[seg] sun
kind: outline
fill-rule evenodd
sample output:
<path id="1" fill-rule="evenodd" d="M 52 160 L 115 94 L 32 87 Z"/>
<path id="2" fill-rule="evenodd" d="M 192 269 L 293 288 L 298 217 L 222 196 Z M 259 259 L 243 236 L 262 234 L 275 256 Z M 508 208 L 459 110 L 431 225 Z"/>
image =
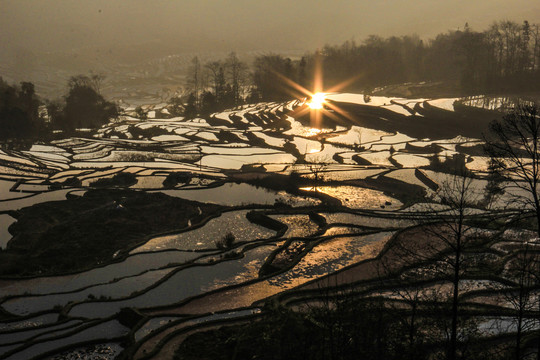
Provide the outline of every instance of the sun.
<path id="1" fill-rule="evenodd" d="M 308 104 L 308 106 L 312 109 L 322 109 L 325 102 L 325 93 L 318 92 L 314 94 L 313 95 L 311 100 Z"/>

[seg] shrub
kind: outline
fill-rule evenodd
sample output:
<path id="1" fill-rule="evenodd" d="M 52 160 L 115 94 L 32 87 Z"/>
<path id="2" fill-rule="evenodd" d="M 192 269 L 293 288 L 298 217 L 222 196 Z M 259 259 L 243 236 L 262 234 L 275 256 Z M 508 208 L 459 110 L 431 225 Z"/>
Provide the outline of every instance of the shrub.
<path id="1" fill-rule="evenodd" d="M 120 153 L 120 161 L 133 162 L 150 162 L 154 161 L 154 155 L 151 153 L 131 153 L 127 152 L 125 153 Z"/>
<path id="2" fill-rule="evenodd" d="M 169 174 L 168 174 L 166 178 L 163 182 L 163 186 L 166 188 L 172 188 L 176 187 L 176 185 L 180 183 L 183 184 L 188 184 L 191 180 L 191 176 L 189 173 L 181 172 L 173 172 Z"/>
<path id="3" fill-rule="evenodd" d="M 142 120 L 146 120 L 148 116 L 148 110 L 144 109 L 140 106 L 138 106 L 135 110 L 135 112 L 138 118 Z"/>
<path id="4" fill-rule="evenodd" d="M 117 186 L 128 187 L 137 183 L 137 179 L 135 174 L 122 172 L 117 174 L 111 178 L 105 178 L 99 179 L 90 184 L 90 186 L 95 187 L 110 187 Z"/>
<path id="5" fill-rule="evenodd" d="M 216 241 L 215 244 L 217 248 L 223 250 L 232 248 L 236 239 L 234 235 L 230 232 L 226 233 L 221 239 Z"/>
<path id="6" fill-rule="evenodd" d="M 127 131 L 131 134 L 134 139 L 144 138 L 149 139 L 156 136 L 171 134 L 167 130 L 158 126 L 154 126 L 149 128 L 144 129 L 133 125 L 130 125 Z"/>
<path id="7" fill-rule="evenodd" d="M 63 183 L 62 182 L 63 186 L 74 187 L 81 187 L 82 185 L 82 184 L 81 180 L 76 177 L 69 177 Z"/>

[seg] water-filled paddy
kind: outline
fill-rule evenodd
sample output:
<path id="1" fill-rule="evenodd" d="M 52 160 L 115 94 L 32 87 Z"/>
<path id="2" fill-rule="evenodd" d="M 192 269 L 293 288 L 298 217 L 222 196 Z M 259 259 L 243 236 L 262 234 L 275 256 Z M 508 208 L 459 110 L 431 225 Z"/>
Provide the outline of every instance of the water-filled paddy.
<path id="1" fill-rule="evenodd" d="M 265 239 L 275 235 L 275 232 L 249 222 L 246 217 L 248 210 L 240 210 L 242 211 L 227 212 L 216 218 L 212 219 L 202 227 L 193 230 L 171 235 L 162 236 L 152 239 L 145 244 L 132 251 L 131 254 L 146 251 L 153 251 L 169 249 L 190 250 L 213 249 L 217 248 L 216 242 L 229 232 L 233 234 L 237 242 L 244 241 L 251 241 L 259 239 Z"/>
<path id="2" fill-rule="evenodd" d="M 202 166 L 225 169 L 240 169 L 243 165 L 254 164 L 264 164 L 268 163 L 273 164 L 290 164 L 294 163 L 296 159 L 293 155 L 285 153 L 277 153 L 271 154 L 236 155 L 204 155 L 201 161 Z"/>
<path id="3" fill-rule="evenodd" d="M 318 225 L 310 219 L 308 215 L 296 214 L 298 215 L 270 215 L 270 217 L 279 221 L 287 225 L 288 229 L 283 236 L 286 237 L 308 237 L 314 235 L 318 230 Z"/>
<path id="4" fill-rule="evenodd" d="M 10 191 L 10 189 L 14 186 L 16 182 L 15 181 L 11 181 L 0 179 L 0 202 L 3 202 L 7 200 L 10 200 L 18 198 L 26 197 L 33 194 L 26 192 L 22 192 L 18 190 L 14 191 Z"/>
<path id="5" fill-rule="evenodd" d="M 352 186 L 319 186 L 316 188 L 306 188 L 306 190 L 321 192 L 340 200 L 342 204 L 352 209 L 380 209 L 381 207 L 387 209 L 398 209 L 403 205 L 399 200 L 389 197 L 380 191 Z"/>
<path id="6" fill-rule="evenodd" d="M 80 320 L 68 320 L 70 321 L 63 322 L 53 326 L 30 329 L 26 331 L 21 331 L 2 334 L 0 336 L 0 346 L 7 344 L 23 342 L 31 338 L 38 338 L 45 336 L 52 336 L 59 335 L 60 332 L 72 331 L 75 326 L 80 324 L 83 322 Z"/>
<path id="7" fill-rule="evenodd" d="M 159 281 L 175 269 L 165 269 L 163 270 L 156 270 L 150 271 L 138 276 L 125 278 L 121 280 L 107 284 L 92 286 L 83 290 L 71 293 L 55 294 L 36 296 L 24 296 L 5 301 L 1 307 L 10 313 L 18 315 L 26 315 L 53 308 L 58 305 L 64 306 L 71 302 L 78 302 L 90 299 L 114 299 L 126 297 L 137 291 L 141 291 Z"/>
<path id="8" fill-rule="evenodd" d="M 164 252 L 142 253 L 130 256 L 124 261 L 97 268 L 81 273 L 61 276 L 43 277 L 24 279 L 13 281 L 6 280 L 5 282 L 0 283 L 0 297 L 10 295 L 60 293 L 74 291 L 97 284 L 104 284 L 125 277 L 137 275 L 149 270 L 156 269 L 172 264 L 182 264 L 195 259 L 204 255 L 204 253 L 171 251 L 162 251 Z"/>
<path id="9" fill-rule="evenodd" d="M 73 307 L 70 312 L 70 316 L 97 317 L 104 317 L 114 314 L 122 307 L 146 307 L 172 304 L 188 297 L 200 294 L 206 290 L 220 286 L 230 285 L 256 278 L 258 274 L 253 264 L 259 264 L 274 250 L 276 246 L 263 246 L 247 251 L 243 258 L 221 262 L 204 266 L 191 267 L 178 272 L 165 281 L 154 288 L 135 298 L 111 302 L 84 303 Z M 240 273 L 242 278 L 235 279 Z"/>
<path id="10" fill-rule="evenodd" d="M 118 356 L 124 348 L 118 343 L 103 343 L 101 344 L 84 346 L 55 355 L 55 358 L 59 357 L 62 359 L 87 359 L 90 354 L 99 354 L 100 358 L 99 360 L 112 360 L 118 357 Z"/>
<path id="11" fill-rule="evenodd" d="M 30 329 L 47 325 L 54 324 L 58 319 L 58 313 L 48 313 L 22 320 L 9 322 L 0 323 L 0 331 L 5 332 L 18 330 L 25 329 Z"/>
<path id="12" fill-rule="evenodd" d="M 70 189 L 59 190 L 46 192 L 31 196 L 7 201 L 0 202 L 0 211 L 12 210 L 16 210 L 21 208 L 30 206 L 36 204 L 51 201 L 57 201 L 66 199 L 66 194 L 70 192 Z"/>
<path id="13" fill-rule="evenodd" d="M 402 166 L 408 168 L 416 168 L 426 166 L 430 164 L 430 160 L 427 158 L 423 156 L 397 153 L 392 155 L 392 158 L 396 161 Z"/>
<path id="14" fill-rule="evenodd" d="M 21 360 L 30 359 L 34 357 L 69 345 L 92 341 L 93 340 L 103 339 L 104 337 L 115 338 L 127 334 L 129 329 L 123 326 L 116 321 L 111 321 L 105 322 L 81 331 L 75 334 L 57 339 L 53 339 L 30 346 L 6 358 L 12 360 Z"/>
<path id="15" fill-rule="evenodd" d="M 415 174 L 415 167 L 429 165 L 430 151 L 437 151 L 440 158 L 454 155 L 465 147 L 480 144 L 477 139 L 458 137 L 433 141 L 399 133 L 354 126 L 314 129 L 277 112 L 300 102 L 284 104 L 270 103 L 216 114 L 218 126 L 201 119 L 186 120 L 182 118 L 162 119 L 158 107 L 149 107 L 151 120 L 141 120 L 131 116 L 123 116 L 119 123 L 109 124 L 98 131 L 95 138 L 73 138 L 56 141 L 51 145 L 35 145 L 27 152 L 0 151 L 0 172 L 5 180 L 0 180 L 0 210 L 14 210 L 40 202 L 65 199 L 68 189 L 45 192 L 25 198 L 30 193 L 9 191 L 17 179 L 28 179 L 34 182 L 20 185 L 19 189 L 34 192 L 46 191 L 48 185 L 39 184 L 46 179 L 60 183 L 75 175 L 82 183 L 83 189 L 74 190 L 76 194 L 84 194 L 86 186 L 100 178 L 110 178 L 121 172 L 136 174 L 137 182 L 132 189 L 153 189 L 172 196 L 229 206 L 251 204 L 269 206 L 278 203 L 280 209 L 321 204 L 320 200 L 293 196 L 282 191 L 269 191 L 246 184 L 229 183 L 213 188 L 232 173 L 238 176 L 231 179 L 256 177 L 249 165 L 264 165 L 258 171 L 290 173 L 294 169 L 304 177 L 312 177 L 309 161 L 322 165 L 322 177 L 329 182 L 370 178 L 376 184 L 377 176 L 389 171 L 385 176 L 429 189 Z M 227 212 L 196 229 L 180 233 L 156 237 L 132 251 L 132 255 L 123 261 L 77 274 L 0 282 L 0 296 L 19 295 L 3 304 L 8 310 L 22 314 L 64 306 L 71 301 L 81 302 L 71 310 L 70 315 L 96 318 L 113 315 L 123 307 L 151 307 L 172 304 L 191 296 L 256 279 L 260 268 L 269 254 L 277 248 L 273 242 L 281 242 L 290 237 L 309 238 L 297 240 L 303 243 L 322 240 L 291 269 L 268 280 L 236 289 L 247 298 L 246 304 L 304 283 L 376 255 L 393 233 L 387 230 L 408 227 L 416 224 L 409 212 L 433 209 L 437 205 L 427 205 L 427 201 L 439 199 L 428 190 L 430 198 L 401 212 L 394 212 L 403 204 L 379 191 L 351 186 L 330 186 L 326 184 L 315 189 L 341 201 L 343 205 L 362 214 L 320 212 L 332 226 L 321 234 L 319 227 L 305 214 L 271 216 L 289 226 L 283 238 L 266 242 L 267 246 L 249 250 L 244 258 L 218 262 L 227 256 L 233 256 L 245 247 L 232 245 L 235 249 L 219 252 L 216 244 L 228 231 L 234 235 L 236 243 L 267 239 L 276 235 L 275 231 L 250 223 L 246 218 L 247 210 Z M 43 343 L 35 345 L 12 358 L 24 358 L 85 340 L 99 340 L 104 331 L 108 338 L 128 333 L 126 329 L 115 325 L 92 328 L 97 330 L 69 336 L 61 324 L 56 324 L 58 313 L 53 313 L 11 323 L 0 324 L 0 329 L 27 328 L 28 334 L 19 333 L 20 339 L 43 332 Z M 430 105 L 438 112 L 453 110 L 454 100 L 397 99 L 375 96 L 370 99 L 360 94 L 334 94 L 330 98 L 377 109 L 390 119 L 379 118 L 381 123 L 392 121 L 392 116 L 412 121 L 411 113 L 419 115 Z M 169 172 L 192 172 L 192 182 L 169 190 L 162 187 Z M 248 112 L 261 119 L 283 118 L 292 127 L 281 134 L 259 121 L 251 122 Z M 11 236 L 5 229 L 15 220 L 6 214 L 0 216 L 0 246 L 4 247 Z M 177 317 L 151 319 L 137 335 L 138 340 L 150 331 Z M 467 166 L 482 176 L 487 159 L 475 155 L 468 158 Z M 448 175 L 426 171 L 427 175 L 441 186 Z M 112 342 L 111 351 L 104 351 L 104 357 L 114 357 L 122 348 Z M 485 188 L 485 179 L 474 179 L 474 187 L 480 191 Z M 133 298 L 127 298 L 136 291 L 145 291 L 172 273 L 170 278 Z M 31 327 L 47 323 L 49 329 L 36 330 Z M 371 235 L 356 234 L 374 229 L 382 231 Z M 196 266 L 185 268 L 177 267 L 193 260 Z M 130 126 L 135 126 L 141 135 L 130 134 Z M 69 356 L 77 356 L 85 350 L 73 350 Z M 236 299 L 219 299 L 234 306 Z M 508 196 L 498 203 L 508 203 Z M 201 318 L 214 319 L 219 314 Z M 60 336 L 57 340 L 45 336 Z"/>
<path id="16" fill-rule="evenodd" d="M 362 260 L 371 258 L 377 255 L 384 245 L 391 237 L 395 233 L 391 232 L 382 232 L 369 235 L 355 236 L 331 239 L 323 242 L 314 247 L 294 268 L 284 273 L 265 281 L 266 286 L 276 287 L 282 290 L 286 290 L 305 283 L 309 281 L 358 262 Z"/>
<path id="17" fill-rule="evenodd" d="M 196 201 L 213 203 L 217 204 L 234 206 L 251 204 L 272 205 L 277 202 L 281 202 L 297 206 L 306 206 L 319 204 L 319 200 L 307 197 L 301 197 L 288 194 L 282 190 L 278 192 L 257 187 L 247 184 L 226 183 L 226 184 L 213 188 L 205 188 L 194 190 L 183 189 L 167 190 L 161 190 L 161 192 L 170 196 L 174 196 Z"/>
<path id="18" fill-rule="evenodd" d="M 328 224 L 347 224 L 366 227 L 381 228 L 381 229 L 388 228 L 400 228 L 414 226 L 418 221 L 401 218 L 374 216 L 359 215 L 350 213 L 320 213 L 325 217 Z"/>

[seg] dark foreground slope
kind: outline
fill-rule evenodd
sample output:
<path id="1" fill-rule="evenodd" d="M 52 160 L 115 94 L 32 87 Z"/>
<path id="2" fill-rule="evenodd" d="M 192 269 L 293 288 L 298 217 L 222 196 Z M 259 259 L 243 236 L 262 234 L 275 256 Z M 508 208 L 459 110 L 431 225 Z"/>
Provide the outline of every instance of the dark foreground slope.
<path id="1" fill-rule="evenodd" d="M 188 219 L 195 223 L 220 210 L 220 206 L 200 203 L 173 197 L 162 194 L 120 190 L 91 190 L 81 197 L 61 201 L 44 203 L 20 210 L 18 220 L 9 228 L 14 237 L 9 243 L 8 249 L 0 253 L 0 275 L 22 275 L 51 274 L 76 271 L 92 267 L 121 257 L 124 253 L 145 239 L 149 235 L 181 229 L 188 226 Z"/>

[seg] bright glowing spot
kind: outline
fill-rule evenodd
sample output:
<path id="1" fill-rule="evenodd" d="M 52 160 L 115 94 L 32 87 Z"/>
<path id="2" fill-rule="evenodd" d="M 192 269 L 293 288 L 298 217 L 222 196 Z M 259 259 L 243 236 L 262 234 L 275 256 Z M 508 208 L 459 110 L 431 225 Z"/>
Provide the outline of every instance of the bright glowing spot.
<path id="1" fill-rule="evenodd" d="M 312 97 L 311 102 L 307 105 L 312 109 L 322 109 L 325 102 L 325 93 L 315 93 Z"/>
<path id="2" fill-rule="evenodd" d="M 313 128 L 309 128 L 307 131 L 306 135 L 304 135 L 308 137 L 316 135 L 320 133 L 321 133 L 322 130 L 321 129 Z"/>
<path id="3" fill-rule="evenodd" d="M 310 149 L 308 153 L 310 153 L 311 154 L 312 153 L 316 153 L 321 151 L 317 149 Z"/>

